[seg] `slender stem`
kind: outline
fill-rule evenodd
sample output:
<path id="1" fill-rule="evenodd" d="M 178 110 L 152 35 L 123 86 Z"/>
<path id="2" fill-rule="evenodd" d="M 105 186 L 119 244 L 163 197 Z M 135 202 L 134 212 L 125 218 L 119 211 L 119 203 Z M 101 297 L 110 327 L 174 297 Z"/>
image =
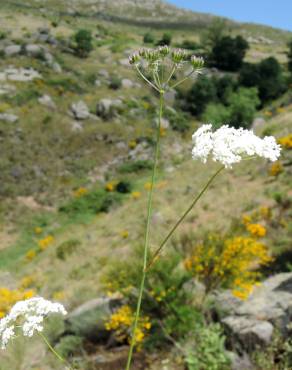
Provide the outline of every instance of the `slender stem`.
<path id="1" fill-rule="evenodd" d="M 188 79 L 195 71 L 193 68 L 192 70 L 186 77 L 174 84 L 175 85 L 170 86 L 170 89 L 172 89 L 176 87 Z"/>
<path id="2" fill-rule="evenodd" d="M 140 70 L 138 67 L 139 66 L 135 66 L 137 71 L 142 78 L 151 86 L 157 91 L 160 92 L 160 91 L 152 82 L 148 80 Z"/>
<path id="3" fill-rule="evenodd" d="M 167 242 L 182 222 L 190 212 L 202 196 L 216 177 L 225 167 L 223 166 L 222 165 L 208 181 L 200 192 L 180 218 L 175 224 L 167 235 L 153 255 L 150 262 L 148 264 L 146 269 L 146 273 L 150 269 L 160 254 L 163 248 Z"/>
<path id="4" fill-rule="evenodd" d="M 171 79 L 173 75 L 176 70 L 176 64 L 174 64 L 169 76 L 167 80 L 164 85 L 165 85 L 165 88 Z"/>
<path id="5" fill-rule="evenodd" d="M 164 92 L 160 91 L 159 119 L 157 127 L 156 141 L 154 159 L 151 182 L 148 199 L 147 213 L 146 226 L 144 246 L 143 267 L 142 275 L 139 292 L 137 305 L 133 327 L 132 332 L 130 346 L 126 368 L 126 370 L 130 369 L 133 353 L 135 345 L 135 336 L 138 324 L 140 313 L 143 294 L 145 284 L 146 276 L 146 269 L 147 265 L 149 244 L 150 228 L 151 219 L 152 211 L 152 204 L 154 184 L 155 180 L 158 161 L 160 141 L 160 132 L 162 116 L 164 99 Z"/>
<path id="6" fill-rule="evenodd" d="M 39 336 L 43 339 L 46 344 L 51 352 L 54 354 L 57 359 L 63 363 L 64 363 L 72 370 L 71 366 L 68 363 L 59 353 L 55 351 L 55 350 L 52 346 L 48 340 L 44 335 L 42 332 L 38 332 Z"/>

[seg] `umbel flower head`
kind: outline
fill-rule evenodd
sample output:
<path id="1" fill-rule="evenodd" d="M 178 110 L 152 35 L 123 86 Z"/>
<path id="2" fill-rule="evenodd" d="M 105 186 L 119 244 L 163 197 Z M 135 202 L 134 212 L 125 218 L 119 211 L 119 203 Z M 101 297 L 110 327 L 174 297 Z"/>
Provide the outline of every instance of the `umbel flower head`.
<path id="1" fill-rule="evenodd" d="M 153 49 L 147 48 L 143 48 L 133 53 L 129 58 L 129 63 L 134 66 L 142 77 L 153 87 L 158 91 L 165 90 L 176 86 L 189 77 L 196 74 L 201 73 L 204 63 L 204 59 L 191 54 L 182 49 L 177 49 L 164 45 Z M 181 70 L 184 66 L 187 74 L 183 76 L 182 80 L 177 82 L 170 86 L 170 83 L 177 70 Z M 148 77 L 150 74 L 152 82 Z"/>
<path id="2" fill-rule="evenodd" d="M 224 125 L 217 130 L 212 132 L 212 124 L 205 124 L 198 129 L 192 136 L 194 146 L 192 150 L 192 155 L 193 159 L 201 159 L 205 164 L 210 155 L 214 161 L 220 162 L 227 168 L 231 168 L 234 163 L 238 163 L 243 159 L 249 157 L 258 156 L 275 162 L 280 156 L 281 147 L 277 143 L 273 136 L 267 136 L 262 139 L 254 134 L 252 131 L 241 128 L 237 129 Z"/>
<path id="3" fill-rule="evenodd" d="M 63 305 L 46 300 L 41 297 L 35 297 L 27 300 L 17 302 L 12 308 L 9 314 L 0 320 L 0 345 L 2 349 L 5 349 L 8 343 L 15 335 L 17 328 L 21 328 L 24 336 L 32 337 L 35 331 L 40 333 L 43 329 L 43 320 L 50 314 L 59 314 L 66 315 L 67 313 Z"/>

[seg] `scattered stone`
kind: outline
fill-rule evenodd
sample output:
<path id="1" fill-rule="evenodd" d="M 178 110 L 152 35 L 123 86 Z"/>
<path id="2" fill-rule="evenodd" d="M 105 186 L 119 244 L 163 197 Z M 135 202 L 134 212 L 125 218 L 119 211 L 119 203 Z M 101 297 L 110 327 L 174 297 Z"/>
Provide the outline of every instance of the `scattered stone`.
<path id="1" fill-rule="evenodd" d="M 42 55 L 43 51 L 43 47 L 42 49 L 41 45 L 35 44 L 29 44 L 25 46 L 25 53 L 29 56 L 33 57 L 37 57 L 41 55 Z"/>
<path id="2" fill-rule="evenodd" d="M 50 96 L 48 95 L 43 95 L 42 97 L 38 98 L 38 102 L 43 105 L 51 109 L 55 109 L 56 107 L 55 103 L 54 102 Z"/>
<path id="3" fill-rule="evenodd" d="M 16 89 L 14 86 L 7 84 L 2 84 L 4 85 L 0 85 L 0 95 L 4 95 L 8 94 L 13 93 L 17 90 Z"/>
<path id="4" fill-rule="evenodd" d="M 122 79 L 121 83 L 123 88 L 132 88 L 136 85 L 129 79 Z"/>
<path id="5" fill-rule="evenodd" d="M 83 127 L 82 123 L 78 121 L 74 121 L 73 123 L 72 121 L 71 128 L 73 132 L 79 132 L 83 131 Z"/>
<path id="6" fill-rule="evenodd" d="M 121 304 L 120 298 L 111 298 L 108 297 L 104 298 L 99 298 L 91 300 L 85 303 L 78 307 L 71 313 L 68 316 L 65 323 L 66 327 L 66 333 L 81 336 L 93 342 L 107 339 L 110 335 L 109 331 L 105 330 L 104 326 L 105 322 L 109 317 Z"/>
<path id="7" fill-rule="evenodd" d="M 291 334 L 291 329 L 290 325 L 292 317 L 292 273 L 282 273 L 273 276 L 266 280 L 258 287 L 254 291 L 246 301 L 241 301 L 234 297 L 232 298 L 231 293 L 225 292 L 219 295 L 215 298 L 218 305 L 226 314 L 222 321 L 226 328 L 233 336 L 240 343 L 241 347 L 249 351 L 254 350 L 257 344 L 266 345 L 271 341 L 272 334 L 275 327 L 284 338 Z"/>
<path id="8" fill-rule="evenodd" d="M 7 113 L 0 113 L 0 121 L 3 121 L 7 123 L 16 123 L 14 122 L 18 121 L 18 117 L 16 115 Z"/>
<path id="9" fill-rule="evenodd" d="M 101 85 L 101 81 L 98 79 L 95 80 L 95 85 L 96 87 L 100 87 Z"/>
<path id="10" fill-rule="evenodd" d="M 103 69 L 99 70 L 98 74 L 99 76 L 104 78 L 107 79 L 109 78 L 109 72 L 107 70 Z"/>
<path id="11" fill-rule="evenodd" d="M 128 58 L 124 58 L 124 59 L 119 60 L 119 64 L 122 66 L 127 67 L 129 67 L 129 59 Z"/>
<path id="12" fill-rule="evenodd" d="M 74 117 L 78 120 L 83 120 L 89 118 L 90 114 L 89 110 L 87 106 L 83 101 L 79 101 L 78 103 L 72 103 L 71 107 L 71 111 L 73 112 Z"/>
<path id="13" fill-rule="evenodd" d="M 57 73 L 62 73 L 62 68 L 59 63 L 55 62 L 53 62 L 51 66 L 53 71 Z"/>
<path id="14" fill-rule="evenodd" d="M 5 68 L 4 72 L 0 72 L 0 80 L 4 80 L 19 81 L 24 82 L 31 81 L 35 79 L 41 79 L 42 77 L 37 71 L 32 68 L 27 68 L 29 69 L 23 68 L 19 68 L 19 69 L 12 67 L 10 67 L 6 69 Z"/>
<path id="15" fill-rule="evenodd" d="M 109 119 L 117 115 L 120 109 L 122 108 L 123 104 L 121 100 L 119 99 L 110 99 L 104 98 L 106 99 L 101 99 L 97 105 L 96 110 L 96 114 L 101 117 L 105 119 Z"/>
<path id="16" fill-rule="evenodd" d="M 240 356 L 235 352 L 229 352 L 231 351 L 227 352 L 229 359 L 230 357 L 231 363 L 231 369 L 234 370 L 255 370 L 255 368 L 250 359 L 248 355 L 245 353 L 244 352 L 242 356 Z"/>
<path id="17" fill-rule="evenodd" d="M 9 57 L 18 55 L 20 54 L 22 49 L 20 45 L 14 44 L 16 45 L 10 45 L 4 48 L 4 52 L 5 56 Z"/>

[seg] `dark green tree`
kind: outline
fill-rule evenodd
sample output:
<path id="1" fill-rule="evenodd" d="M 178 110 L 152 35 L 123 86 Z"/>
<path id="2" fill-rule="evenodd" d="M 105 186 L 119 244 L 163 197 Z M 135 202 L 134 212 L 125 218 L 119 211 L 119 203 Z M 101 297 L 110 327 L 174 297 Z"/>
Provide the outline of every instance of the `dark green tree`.
<path id="1" fill-rule="evenodd" d="M 292 74 L 292 40 L 291 40 L 288 45 L 289 49 L 288 54 L 288 69 Z"/>
<path id="2" fill-rule="evenodd" d="M 169 33 L 164 33 L 162 36 L 161 40 L 158 41 L 157 45 L 160 46 L 166 45 L 170 45 L 172 40 L 172 35 Z"/>
<path id="3" fill-rule="evenodd" d="M 155 39 L 153 34 L 149 32 L 145 33 L 143 38 L 143 42 L 147 44 L 151 44 L 155 42 Z"/>
<path id="4" fill-rule="evenodd" d="M 233 38 L 229 36 L 224 36 L 223 38 L 219 39 L 213 48 L 209 56 L 211 66 L 217 67 L 222 70 L 231 71 L 238 71 L 242 66 L 245 55 L 247 50 L 249 46 L 247 42 L 243 37 L 239 36 Z"/>
<path id="5" fill-rule="evenodd" d="M 79 57 L 84 58 L 88 56 L 89 54 L 93 49 L 92 39 L 92 35 L 90 31 L 84 29 L 80 29 L 75 33 L 74 38 L 75 44 L 76 42 L 75 48 L 75 52 Z"/>

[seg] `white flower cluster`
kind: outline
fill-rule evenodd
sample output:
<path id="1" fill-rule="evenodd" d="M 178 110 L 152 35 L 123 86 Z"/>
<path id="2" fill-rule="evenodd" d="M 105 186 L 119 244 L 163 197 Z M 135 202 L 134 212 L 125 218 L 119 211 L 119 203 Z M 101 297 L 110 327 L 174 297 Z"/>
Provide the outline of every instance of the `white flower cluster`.
<path id="1" fill-rule="evenodd" d="M 213 160 L 220 162 L 227 168 L 231 168 L 234 163 L 238 163 L 244 158 L 253 156 L 257 156 L 268 159 L 275 162 L 280 156 L 281 147 L 276 142 L 275 138 L 272 136 L 267 136 L 262 139 L 254 134 L 252 131 L 241 128 L 237 129 L 225 125 L 213 132 L 211 124 L 205 124 L 198 129 L 192 136 L 194 146 L 192 150 L 192 155 L 193 159 L 200 159 L 205 163 L 210 155 L 212 155 Z"/>
<path id="2" fill-rule="evenodd" d="M 47 315 L 52 313 L 66 315 L 67 313 L 64 307 L 59 303 L 54 303 L 45 299 L 41 297 L 34 297 L 27 300 L 17 302 L 12 308 L 9 314 L 0 320 L 0 345 L 2 349 L 5 349 L 10 339 L 14 338 L 16 328 L 21 327 L 24 335 L 29 337 L 33 336 L 34 332 L 37 331 L 41 332 L 44 329 L 42 324 L 44 319 Z"/>

